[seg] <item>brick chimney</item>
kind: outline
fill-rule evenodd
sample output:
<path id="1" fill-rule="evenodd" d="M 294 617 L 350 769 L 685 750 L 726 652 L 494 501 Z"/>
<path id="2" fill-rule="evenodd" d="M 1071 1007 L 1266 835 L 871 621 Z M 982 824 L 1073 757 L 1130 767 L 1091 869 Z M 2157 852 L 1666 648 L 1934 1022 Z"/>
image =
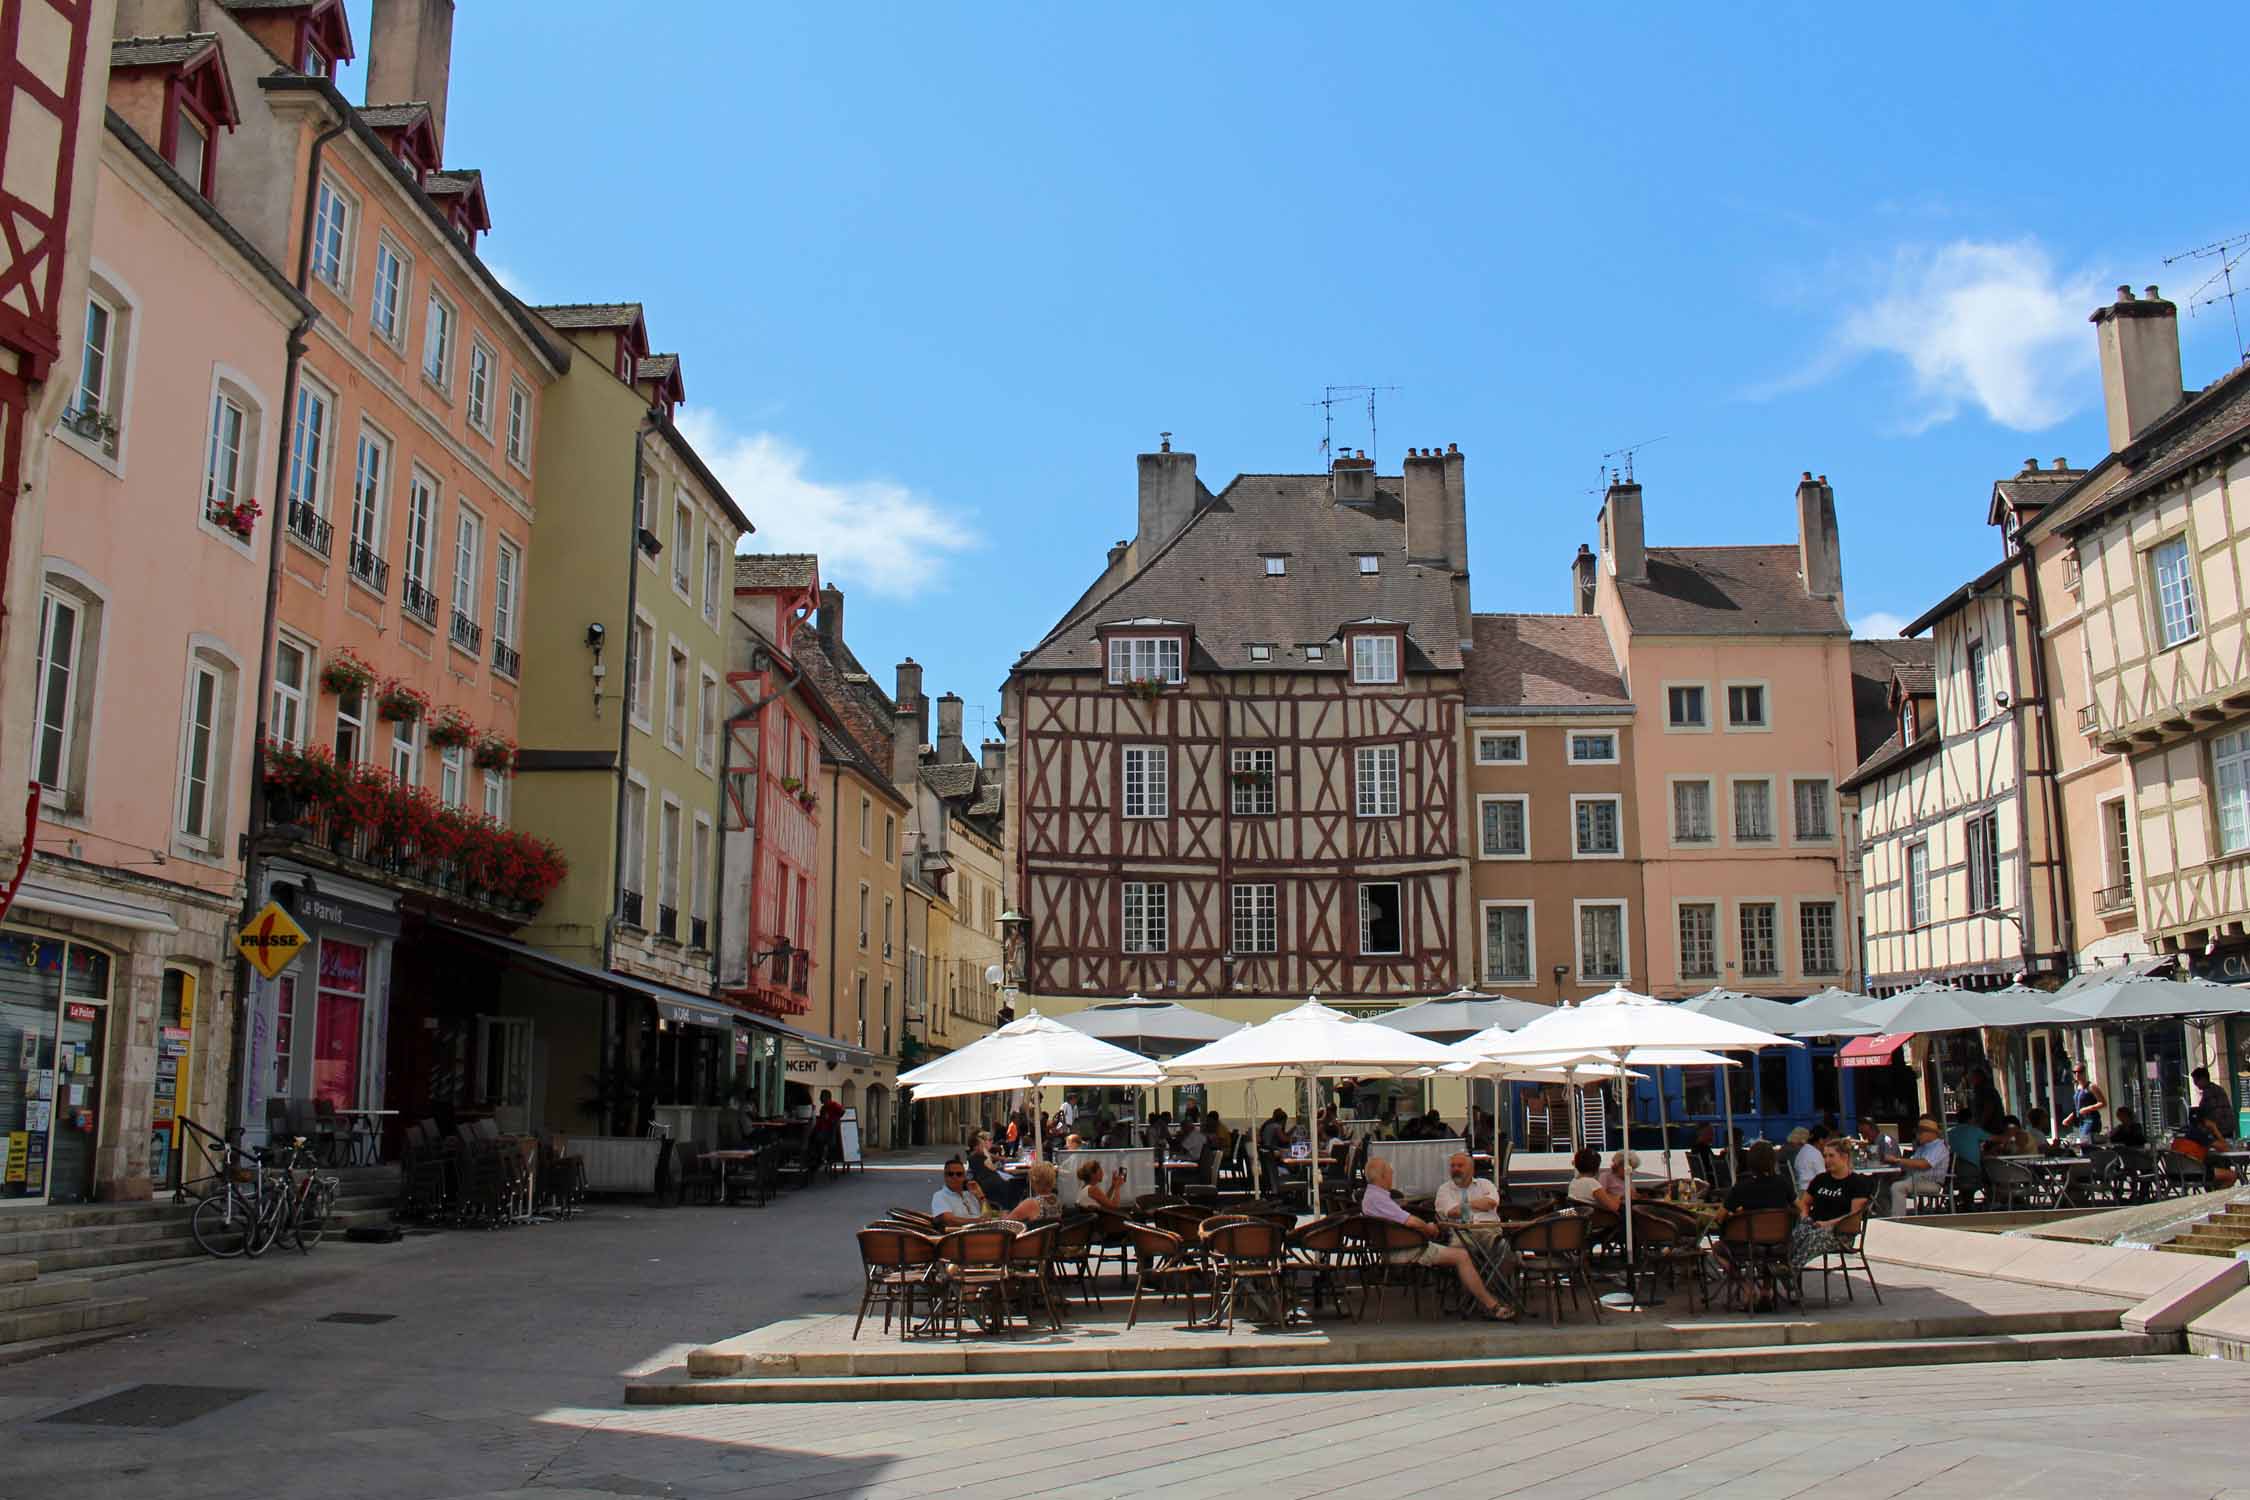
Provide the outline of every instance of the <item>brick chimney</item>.
<path id="1" fill-rule="evenodd" d="M 1591 615 L 1594 611 L 1597 586 L 1597 559 L 1589 546 L 1582 542 L 1571 564 L 1571 595 L 1573 612 L 1579 615 Z"/>
<path id="2" fill-rule="evenodd" d="M 1809 597 L 1841 600 L 1842 591 L 1840 544 L 1833 492 L 1824 475 L 1817 477 L 1805 470 L 1796 491 L 1801 583 Z"/>
<path id="3" fill-rule="evenodd" d="M 455 0 L 373 0 L 369 41 L 366 101 L 370 105 L 424 100 L 431 107 L 433 131 L 443 159 Z"/>
<path id="4" fill-rule="evenodd" d="M 1194 454 L 1173 452 L 1166 432 L 1158 452 L 1138 455 L 1138 542 L 1143 563 L 1192 519 L 1197 508 L 1199 491 Z"/>
<path id="5" fill-rule="evenodd" d="M 963 734 L 963 701 L 957 694 L 949 692 L 937 698 L 937 759 L 940 764 L 959 764 L 967 760 Z"/>
<path id="6" fill-rule="evenodd" d="M 1628 480 L 1617 480 L 1610 484 L 1597 519 L 1603 554 L 1608 560 L 1613 576 L 1624 582 L 1646 582 L 1647 572 L 1641 485 Z"/>
<path id="7" fill-rule="evenodd" d="M 897 668 L 893 733 L 892 780 L 898 786 L 908 786 L 914 781 L 920 767 L 920 749 L 926 738 L 926 703 L 922 696 L 923 668 L 910 657 L 899 663 Z"/>
<path id="8" fill-rule="evenodd" d="M 820 599 L 817 620 L 818 635 L 825 645 L 833 647 L 841 641 L 843 633 L 844 600 L 842 591 L 832 584 L 824 584 L 820 591 Z"/>
<path id="9" fill-rule="evenodd" d="M 1007 742 L 999 739 L 987 739 L 981 742 L 981 762 L 985 778 L 993 782 L 1003 782 L 1005 777 Z"/>
<path id="10" fill-rule="evenodd" d="M 1331 473 L 1334 498 L 1337 504 L 1361 509 L 1372 503 L 1376 496 L 1374 466 L 1363 450 L 1341 454 L 1333 461 Z"/>
<path id="11" fill-rule="evenodd" d="M 1466 571 L 1468 558 L 1465 488 L 1465 457 L 1460 453 L 1457 444 L 1449 443 L 1443 456 L 1446 555 L 1449 565 L 1456 571 Z"/>
<path id="12" fill-rule="evenodd" d="M 1404 460 L 1402 485 L 1406 527 L 1406 554 L 1409 562 L 1447 566 L 1445 468 L 1443 458 L 1435 449 L 1409 449 Z"/>
<path id="13" fill-rule="evenodd" d="M 2090 314 L 2090 321 L 2096 324 L 2109 439 L 2112 452 L 2122 450 L 2184 397 L 2175 304 L 2161 298 L 2153 284 L 2137 299 L 2129 286 L 2119 286 L 2117 301 Z"/>

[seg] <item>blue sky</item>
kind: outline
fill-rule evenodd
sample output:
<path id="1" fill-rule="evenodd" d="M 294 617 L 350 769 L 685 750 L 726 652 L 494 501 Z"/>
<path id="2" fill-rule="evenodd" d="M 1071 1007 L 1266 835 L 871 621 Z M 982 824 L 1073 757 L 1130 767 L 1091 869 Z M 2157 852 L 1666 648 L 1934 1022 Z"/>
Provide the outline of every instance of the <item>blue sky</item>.
<path id="1" fill-rule="evenodd" d="M 1790 541 L 1797 473 L 1824 471 L 1837 489 L 1852 617 L 1910 617 L 1997 555 L 1983 518 L 1990 482 L 2031 455 L 2085 462 L 2105 448 L 2088 311 L 2123 281 L 2185 295 L 2213 266 L 2163 258 L 2250 227 L 2249 167 L 2224 122 L 2238 116 L 2243 11 L 2049 6 L 1724 8 L 1252 5 L 797 6 L 464 1 L 456 32 L 448 160 L 484 169 L 496 224 L 486 257 L 533 300 L 642 300 L 658 348 L 681 351 L 698 438 L 774 550 L 813 547 L 848 595 L 848 636 L 881 678 L 903 653 L 987 713 L 1013 656 L 1040 636 L 1134 522 L 1134 457 L 1170 429 L 1215 490 L 1236 472 L 1317 469 L 1322 386 L 1380 383 L 1383 469 L 1408 445 L 1458 443 L 1467 455 L 1475 600 L 1481 610 L 1563 609 L 1566 559 L 1591 532 L 1603 453 L 1637 441 L 1653 544 Z M 2224 304 L 2182 318 L 2187 383 L 2205 384 L 2237 358 Z M 364 83 L 366 0 L 353 3 L 361 55 L 343 85 Z M 1364 412 L 1343 408 L 1338 439 L 1364 445 Z"/>

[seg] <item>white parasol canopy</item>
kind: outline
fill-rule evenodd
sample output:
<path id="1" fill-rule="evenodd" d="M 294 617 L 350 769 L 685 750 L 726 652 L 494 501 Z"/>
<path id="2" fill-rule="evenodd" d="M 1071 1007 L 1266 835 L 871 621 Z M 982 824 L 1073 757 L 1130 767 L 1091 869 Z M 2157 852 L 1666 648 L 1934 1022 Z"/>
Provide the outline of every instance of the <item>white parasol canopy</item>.
<path id="1" fill-rule="evenodd" d="M 1306 1094 L 1305 1118 L 1312 1133 L 1310 1211 L 1318 1212 L 1319 1163 L 1323 1144 L 1318 1138 L 1318 1111 L 1314 1080 L 1380 1074 L 1401 1075 L 1461 1060 L 1447 1046 L 1407 1032 L 1359 1020 L 1310 998 L 1302 1005 L 1169 1060 L 1163 1069 L 1169 1079 L 1204 1083 L 1289 1077 L 1302 1080 Z"/>
<path id="2" fill-rule="evenodd" d="M 2122 974 L 2055 1000 L 2050 1007 L 2050 1024 L 2242 1014 L 2250 1013 L 2250 991 L 2199 977 L 2175 980 Z"/>
<path id="3" fill-rule="evenodd" d="M 1163 1069 L 1148 1059 L 1033 1012 L 957 1050 L 898 1076 L 898 1083 L 911 1089 L 917 1100 L 1041 1088 L 1050 1084 L 1129 1087 L 1152 1086 L 1163 1081 Z"/>
<path id="4" fill-rule="evenodd" d="M 1850 1012 L 1873 1002 L 1871 996 L 1830 986 L 1793 1003 L 1791 1009 L 1804 1017 L 1790 1034 L 1801 1036 L 1815 1035 L 1852 1036 L 1876 1034 L 1876 1030 L 1851 1020 Z"/>
<path id="5" fill-rule="evenodd" d="M 1995 1027 L 2067 1024 L 2067 1018 L 2057 1014 L 2054 1006 L 2002 992 L 1981 992 L 1926 981 L 1879 1001 L 1873 1001 L 1849 1013 L 1851 1019 L 1880 1033 L 1937 1033 Z"/>
<path id="6" fill-rule="evenodd" d="M 1441 997 L 1422 1000 L 1371 1018 L 1373 1024 L 1406 1031 L 1438 1041 L 1458 1041 L 1491 1028 L 1518 1028 L 1554 1010 L 1553 1006 L 1509 997 L 1487 996 L 1465 988 Z"/>
<path id="7" fill-rule="evenodd" d="M 1056 1019 L 1064 1026 L 1145 1055 L 1199 1045 L 1241 1030 L 1243 1024 L 1169 1001 L 1147 1000 L 1136 993 L 1120 1001 L 1104 1002 Z"/>

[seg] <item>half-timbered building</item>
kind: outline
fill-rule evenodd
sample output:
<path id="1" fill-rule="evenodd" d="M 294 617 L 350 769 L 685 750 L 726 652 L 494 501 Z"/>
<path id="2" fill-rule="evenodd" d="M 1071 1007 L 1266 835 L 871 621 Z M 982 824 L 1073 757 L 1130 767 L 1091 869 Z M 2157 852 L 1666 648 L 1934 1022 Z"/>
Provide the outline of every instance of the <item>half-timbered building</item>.
<path id="1" fill-rule="evenodd" d="M 1087 591 L 1014 667 L 1006 689 L 1012 906 L 1025 920 L 1008 958 L 1025 1003 L 1055 1009 L 1131 992 L 1213 1006 L 1248 1019 L 1312 994 L 1337 1002 L 1393 1001 L 1449 990 L 1472 974 L 1463 918 L 1469 891 L 1460 791 L 1462 646 L 1468 630 L 1463 457 L 1456 451 L 1411 451 L 1398 475 L 1379 476 L 1364 456 L 1340 457 L 1329 474 L 1241 474 L 1215 495 L 1197 480 L 1194 457 L 1168 445 L 1139 459 L 1139 526 Z"/>

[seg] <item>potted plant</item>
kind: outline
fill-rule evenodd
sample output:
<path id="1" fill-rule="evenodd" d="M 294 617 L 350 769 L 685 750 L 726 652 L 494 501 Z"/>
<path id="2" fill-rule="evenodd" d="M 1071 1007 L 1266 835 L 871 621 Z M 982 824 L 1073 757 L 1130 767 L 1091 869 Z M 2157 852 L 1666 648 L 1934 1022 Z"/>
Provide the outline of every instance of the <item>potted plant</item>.
<path id="1" fill-rule="evenodd" d="M 779 784 L 784 791 L 794 795 L 800 792 L 804 784 L 802 780 L 795 776 L 786 775 L 778 778 Z"/>
<path id="2" fill-rule="evenodd" d="M 472 755 L 473 764 L 478 768 L 509 773 L 515 769 L 518 747 L 512 739 L 496 731 L 486 730 L 476 738 Z"/>
<path id="3" fill-rule="evenodd" d="M 1252 768 L 1236 769 L 1230 773 L 1230 780 L 1233 786 L 1243 789 L 1262 789 L 1272 784 L 1273 773 L 1266 770 Z"/>
<path id="4" fill-rule="evenodd" d="M 207 517 L 216 525 L 245 542 L 252 539 L 257 518 L 263 509 L 253 497 L 234 501 L 214 498 L 207 503 Z"/>
<path id="5" fill-rule="evenodd" d="M 797 799 L 803 810 L 809 813 L 817 811 L 819 799 L 816 789 L 808 786 L 797 791 Z"/>
<path id="6" fill-rule="evenodd" d="M 1126 681 L 1125 687 L 1144 703 L 1153 703 L 1163 692 L 1167 684 L 1163 679 L 1156 677 L 1134 677 Z"/>
<path id="7" fill-rule="evenodd" d="M 82 438 L 99 443 L 105 452 L 115 455 L 118 427 L 115 419 L 101 409 L 97 401 L 85 400 L 63 413 L 62 425 Z"/>
<path id="8" fill-rule="evenodd" d="M 442 748 L 449 748 L 471 744 L 476 738 L 476 728 L 465 712 L 456 706 L 448 705 L 437 711 L 430 724 L 428 738 L 430 744 Z"/>
<path id="9" fill-rule="evenodd" d="M 389 678 L 382 683 L 376 701 L 378 717 L 385 721 L 412 723 L 425 717 L 430 712 L 431 700 L 428 695 L 397 678 Z"/>
<path id="10" fill-rule="evenodd" d="M 294 746 L 269 738 L 261 747 L 261 777 L 268 799 L 268 821 L 287 825 L 318 815 L 340 798 L 348 779 L 348 767 L 339 767 L 327 745 Z"/>
<path id="11" fill-rule="evenodd" d="M 340 696 L 364 691 L 375 684 L 377 675 L 373 666 L 349 647 L 341 647 L 322 666 L 319 680 L 323 691 Z"/>

